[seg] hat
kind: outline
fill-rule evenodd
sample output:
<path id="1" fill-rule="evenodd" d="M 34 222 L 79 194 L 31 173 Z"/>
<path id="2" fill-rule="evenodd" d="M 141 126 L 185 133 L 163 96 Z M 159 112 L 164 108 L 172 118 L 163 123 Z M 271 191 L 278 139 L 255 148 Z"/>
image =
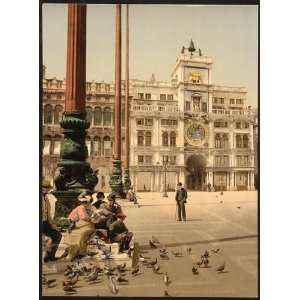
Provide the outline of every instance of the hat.
<path id="1" fill-rule="evenodd" d="M 107 197 L 108 201 L 115 201 L 116 197 L 115 194 L 109 194 Z"/>
<path id="2" fill-rule="evenodd" d="M 91 193 L 87 192 L 82 192 L 78 197 L 77 199 L 81 202 L 90 202 L 92 199 Z"/>
<path id="3" fill-rule="evenodd" d="M 96 192 L 98 193 L 94 193 L 92 196 L 92 200 L 91 204 L 93 205 L 98 202 L 102 200 L 98 199 L 98 196 L 101 195 L 102 195 L 104 200 L 105 196 L 103 192 Z"/>
<path id="4" fill-rule="evenodd" d="M 120 218 L 125 219 L 126 217 L 127 216 L 123 213 L 121 212 L 116 215 L 119 219 Z"/>
<path id="5" fill-rule="evenodd" d="M 100 191 L 96 193 L 96 196 L 97 198 L 101 196 L 104 198 L 105 198 L 105 196 L 103 192 Z"/>
<path id="6" fill-rule="evenodd" d="M 52 187 L 52 186 L 49 180 L 43 180 L 42 184 L 42 188 L 45 189 L 51 189 Z"/>

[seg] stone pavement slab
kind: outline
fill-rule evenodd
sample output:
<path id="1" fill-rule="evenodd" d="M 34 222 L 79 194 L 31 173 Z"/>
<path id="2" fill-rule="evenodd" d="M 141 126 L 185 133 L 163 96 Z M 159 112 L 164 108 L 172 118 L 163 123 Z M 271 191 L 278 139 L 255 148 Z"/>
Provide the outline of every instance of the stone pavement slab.
<path id="1" fill-rule="evenodd" d="M 139 209 L 131 203 L 124 203 L 123 208 L 127 217 L 125 221 L 129 229 L 134 232 L 135 241 L 139 242 L 141 250 L 144 256 L 153 259 L 157 257 L 161 268 L 159 274 L 154 274 L 152 270 L 140 264 L 141 274 L 133 278 L 128 270 L 126 277 L 130 281 L 128 285 L 121 285 L 118 296 L 162 296 L 166 288 L 163 283 L 163 273 L 168 272 L 172 282 L 167 289 L 170 296 L 235 297 L 257 297 L 258 250 L 257 245 L 257 192 L 225 192 L 222 196 L 218 193 L 193 192 L 189 194 L 187 209 L 187 222 L 175 222 L 175 206 L 174 193 L 169 193 L 169 198 L 163 198 L 161 194 L 155 193 L 147 193 L 139 194 Z M 82 278 L 78 283 L 77 295 L 94 296 L 111 296 L 107 283 L 107 279 L 103 277 L 98 284 L 88 284 Z M 198 275 L 193 275 L 191 269 L 193 264 L 200 259 L 200 255 L 206 250 L 221 248 L 220 253 L 216 254 L 210 253 L 210 263 L 208 268 L 200 268 Z M 170 260 L 160 260 L 158 249 L 150 249 L 149 240 L 153 234 L 161 241 L 160 247 L 167 247 Z M 57 278 L 58 283 L 57 287 L 42 290 L 44 295 L 64 295 L 60 285 L 64 276 L 60 274 L 51 274 L 48 278 Z M 214 269 L 226 261 L 226 273 L 220 274 Z M 183 257 L 174 257 L 171 251 L 179 251 L 183 252 Z M 191 255 L 187 254 L 186 249 L 192 247 Z"/>

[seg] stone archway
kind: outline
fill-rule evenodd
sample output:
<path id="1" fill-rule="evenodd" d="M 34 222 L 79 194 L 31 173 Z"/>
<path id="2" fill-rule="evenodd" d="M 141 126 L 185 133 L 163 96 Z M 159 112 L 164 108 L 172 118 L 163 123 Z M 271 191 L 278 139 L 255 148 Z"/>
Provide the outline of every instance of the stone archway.
<path id="1" fill-rule="evenodd" d="M 200 155 L 192 155 L 187 158 L 186 163 L 186 186 L 188 190 L 203 190 L 204 188 L 205 180 L 206 172 L 205 174 L 206 163 L 206 159 L 204 156 Z"/>

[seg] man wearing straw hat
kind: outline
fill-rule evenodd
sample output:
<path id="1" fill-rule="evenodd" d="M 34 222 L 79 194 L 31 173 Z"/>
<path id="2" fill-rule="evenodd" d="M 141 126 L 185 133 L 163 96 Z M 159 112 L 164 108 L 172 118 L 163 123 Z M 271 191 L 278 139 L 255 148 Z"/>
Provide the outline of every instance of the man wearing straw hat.
<path id="1" fill-rule="evenodd" d="M 45 180 L 43 180 L 42 185 L 42 234 L 46 235 L 46 236 L 51 238 L 51 243 L 47 251 L 46 255 L 43 262 L 54 261 L 57 259 L 55 256 L 57 250 L 62 237 L 61 233 L 57 231 L 56 225 L 54 223 L 51 216 L 50 211 L 50 203 L 48 197 L 48 195 L 52 187 L 49 181 Z"/>

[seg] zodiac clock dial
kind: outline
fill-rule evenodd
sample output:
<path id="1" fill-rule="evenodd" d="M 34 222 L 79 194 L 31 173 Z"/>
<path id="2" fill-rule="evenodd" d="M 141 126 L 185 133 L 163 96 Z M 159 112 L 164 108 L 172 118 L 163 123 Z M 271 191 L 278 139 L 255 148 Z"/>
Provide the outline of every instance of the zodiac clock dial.
<path id="1" fill-rule="evenodd" d="M 208 135 L 206 127 L 201 124 L 202 123 L 197 122 L 195 123 L 191 123 L 187 125 L 185 132 L 185 137 L 188 143 L 193 146 L 201 146 L 206 140 Z"/>

